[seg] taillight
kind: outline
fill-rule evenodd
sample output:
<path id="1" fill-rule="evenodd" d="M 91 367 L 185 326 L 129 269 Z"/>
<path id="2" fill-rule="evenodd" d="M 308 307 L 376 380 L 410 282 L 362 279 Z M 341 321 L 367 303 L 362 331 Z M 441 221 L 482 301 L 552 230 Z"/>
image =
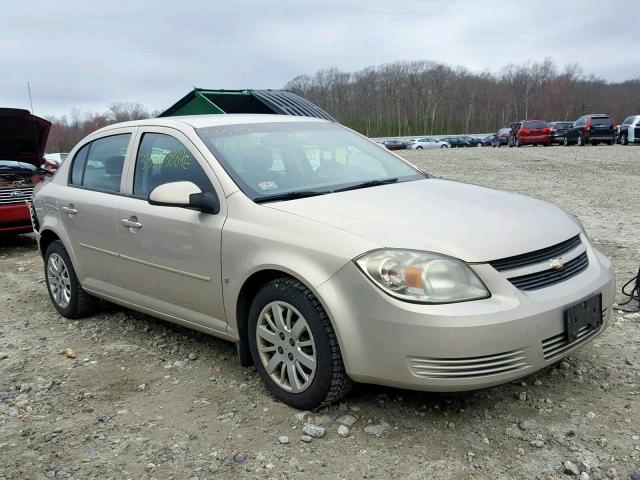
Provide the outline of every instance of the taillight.
<path id="1" fill-rule="evenodd" d="M 518 133 L 523 134 L 529 134 L 529 130 L 527 129 L 523 129 Z"/>
<path id="2" fill-rule="evenodd" d="M 591 121 L 591 117 L 588 117 L 587 120 L 587 122 L 584 128 L 585 131 L 589 131 L 590 129 Z"/>
<path id="3" fill-rule="evenodd" d="M 554 132 L 555 130 L 548 128 L 544 128 L 543 131 L 543 133 L 547 134 L 551 132 Z"/>

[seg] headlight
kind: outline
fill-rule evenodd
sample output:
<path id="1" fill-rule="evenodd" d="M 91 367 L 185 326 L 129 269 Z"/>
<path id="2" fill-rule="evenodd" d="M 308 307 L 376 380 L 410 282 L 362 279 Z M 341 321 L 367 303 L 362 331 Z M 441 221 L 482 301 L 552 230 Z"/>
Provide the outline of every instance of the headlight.
<path id="1" fill-rule="evenodd" d="M 370 252 L 356 259 L 355 262 L 368 278 L 387 293 L 399 299 L 412 302 L 433 304 L 459 302 L 487 298 L 492 296 L 485 286 L 475 273 L 463 262 L 454 258 L 438 254 L 418 251 L 406 250 L 383 249 Z"/>

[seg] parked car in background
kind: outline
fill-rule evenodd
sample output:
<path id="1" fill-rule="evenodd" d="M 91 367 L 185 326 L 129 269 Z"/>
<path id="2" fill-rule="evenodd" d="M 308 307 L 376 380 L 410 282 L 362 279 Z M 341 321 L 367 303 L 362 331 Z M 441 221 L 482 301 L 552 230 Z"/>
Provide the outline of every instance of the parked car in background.
<path id="1" fill-rule="evenodd" d="M 439 139 L 446 142 L 453 148 L 460 148 L 476 146 L 476 143 L 472 137 L 464 136 L 454 136 L 450 137 L 446 137 Z"/>
<path id="2" fill-rule="evenodd" d="M 52 153 L 44 155 L 44 168 L 47 170 L 54 171 L 58 169 L 58 168 L 67 157 L 69 153 Z"/>
<path id="3" fill-rule="evenodd" d="M 635 115 L 625 118 L 619 127 L 618 134 L 618 142 L 623 145 L 634 143 L 640 143 L 640 115 Z"/>
<path id="4" fill-rule="evenodd" d="M 549 146 L 551 143 L 551 129 L 544 120 L 524 120 L 522 121 L 512 123 L 508 141 L 508 145 L 518 147 L 526 145 L 538 145 Z"/>
<path id="5" fill-rule="evenodd" d="M 28 232 L 32 230 L 31 216 L 26 201 L 31 198 L 35 185 L 42 180 L 44 173 L 42 169 L 43 159 L 43 154 L 51 123 L 45 119 L 31 115 L 28 110 L 9 108 L 0 108 L 0 233 L 17 233 Z"/>
<path id="6" fill-rule="evenodd" d="M 509 141 L 509 137 L 511 130 L 511 128 L 507 127 L 499 129 L 495 136 L 496 137 L 493 143 L 492 142 L 492 146 L 496 147 L 500 147 L 504 145 L 508 145 Z"/>
<path id="7" fill-rule="evenodd" d="M 573 124 L 573 122 L 567 121 L 556 121 L 548 123 L 551 130 L 551 144 L 563 144 L 566 133 Z"/>
<path id="8" fill-rule="evenodd" d="M 611 145 L 615 144 L 616 138 L 616 127 L 614 119 L 610 115 L 602 114 L 590 114 L 579 117 L 567 131 L 564 138 L 564 146 L 576 144 L 582 146 L 589 144 L 605 143 Z"/>
<path id="9" fill-rule="evenodd" d="M 384 140 L 380 142 L 379 143 L 385 146 L 387 149 L 392 150 L 398 150 L 407 149 L 407 143 L 405 140 L 393 139 L 387 139 L 389 140 Z"/>
<path id="10" fill-rule="evenodd" d="M 406 144 L 407 149 L 416 150 L 427 149 L 431 149 L 450 148 L 450 144 L 445 141 L 439 140 L 429 137 L 424 137 L 417 139 L 413 140 L 409 140 Z"/>
<path id="11" fill-rule="evenodd" d="M 149 119 L 110 125 L 81 140 L 53 178 L 38 188 L 34 197 L 38 245 L 44 261 L 44 277 L 53 306 L 65 318 L 80 318 L 96 310 L 100 298 L 235 342 L 243 367 L 253 366 L 273 396 L 300 410 L 337 404 L 355 381 L 428 391 L 474 390 L 510 382 L 553 364 L 599 337 L 610 322 L 615 293 L 615 276 L 611 262 L 595 248 L 577 218 L 548 203 L 518 194 L 431 177 L 365 138 L 333 122 L 305 117 L 229 114 Z"/>
<path id="12" fill-rule="evenodd" d="M 481 139 L 482 146 L 484 147 L 488 147 L 492 146 L 495 142 L 497 138 L 497 134 L 491 134 L 487 136 L 486 136 Z"/>

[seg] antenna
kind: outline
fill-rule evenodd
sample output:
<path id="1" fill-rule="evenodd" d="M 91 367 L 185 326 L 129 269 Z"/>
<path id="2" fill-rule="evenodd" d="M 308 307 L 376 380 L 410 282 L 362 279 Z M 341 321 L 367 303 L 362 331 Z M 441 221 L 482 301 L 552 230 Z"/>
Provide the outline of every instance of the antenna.
<path id="1" fill-rule="evenodd" d="M 40 148 L 39 147 L 40 141 L 40 137 L 39 139 L 37 128 L 34 122 L 32 122 L 33 124 L 33 132 L 35 140 L 36 149 Z M 27 81 L 27 87 L 30 105 L 31 111 L 31 115 L 33 115 L 34 114 L 33 107 L 32 97 L 30 85 L 30 82 Z"/>
<path id="2" fill-rule="evenodd" d="M 28 93 L 30 104 L 31 113 L 34 114 L 32 98 L 31 90 L 29 81 L 27 81 L 27 85 Z"/>

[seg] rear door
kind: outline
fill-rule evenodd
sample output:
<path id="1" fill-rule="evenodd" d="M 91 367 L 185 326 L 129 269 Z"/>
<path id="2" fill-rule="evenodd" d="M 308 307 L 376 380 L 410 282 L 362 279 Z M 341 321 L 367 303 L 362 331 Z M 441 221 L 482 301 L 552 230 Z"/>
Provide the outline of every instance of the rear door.
<path id="1" fill-rule="evenodd" d="M 116 224 L 118 242 L 120 250 L 119 265 L 121 290 L 119 297 L 136 304 L 179 320 L 204 326 L 219 331 L 226 331 L 226 324 L 222 300 L 221 267 L 221 234 L 226 215 L 226 201 L 220 184 L 204 157 L 183 133 L 171 128 L 159 127 L 140 127 L 133 153 L 126 196 L 118 205 Z M 216 193 L 221 203 L 220 213 L 215 215 L 185 208 L 150 205 L 147 200 L 150 193 L 156 186 L 177 181 L 189 181 L 197 185 L 201 191 Z"/>
<path id="2" fill-rule="evenodd" d="M 120 277 L 113 260 L 117 254 L 116 221 L 116 211 L 118 203 L 122 197 L 122 189 L 126 179 L 124 164 L 129 152 L 135 128 L 111 130 L 103 136 L 92 140 L 79 149 L 72 160 L 67 188 L 61 189 L 57 199 L 60 220 L 69 239 L 77 261 L 76 270 L 80 281 L 85 288 L 111 294 Z"/>

